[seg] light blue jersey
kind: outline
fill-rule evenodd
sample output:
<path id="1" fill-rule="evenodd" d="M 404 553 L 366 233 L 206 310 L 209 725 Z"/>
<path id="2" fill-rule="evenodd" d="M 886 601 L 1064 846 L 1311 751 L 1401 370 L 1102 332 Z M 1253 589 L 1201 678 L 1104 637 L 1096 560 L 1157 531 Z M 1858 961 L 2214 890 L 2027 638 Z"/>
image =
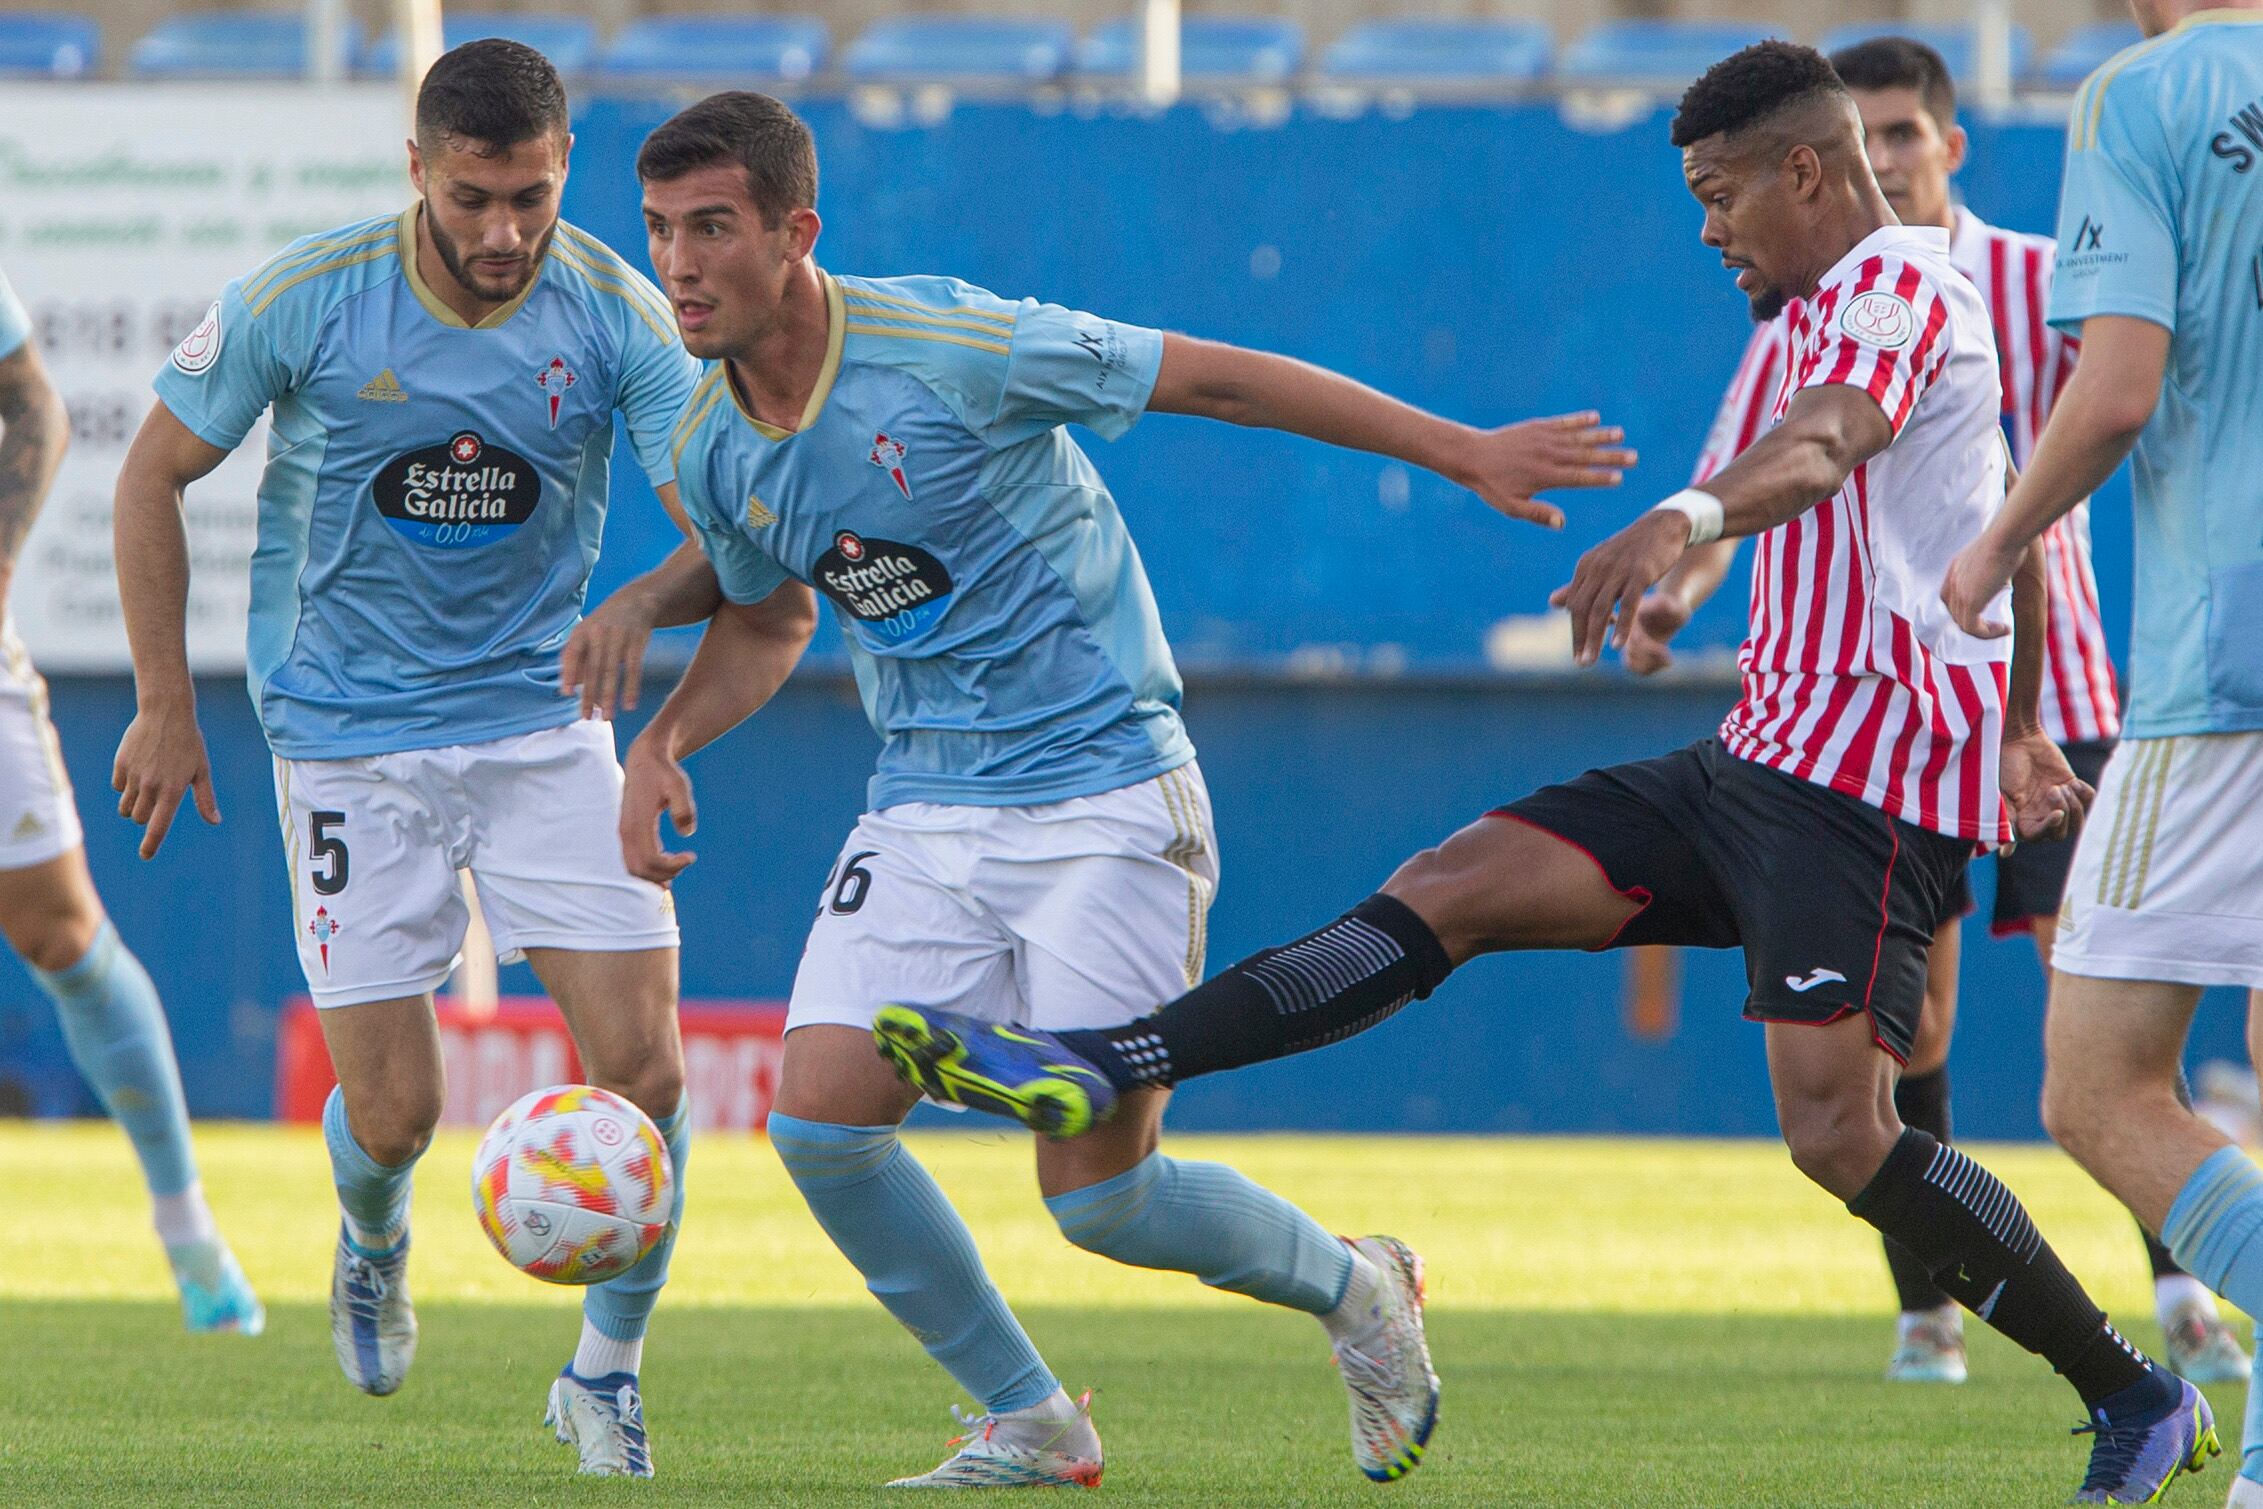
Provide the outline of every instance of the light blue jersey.
<path id="1" fill-rule="evenodd" d="M 0 273 L 0 359 L 5 359 L 23 346 L 29 335 L 30 323 L 27 311 L 8 282 L 4 273 Z"/>
<path id="2" fill-rule="evenodd" d="M 2072 112 L 2050 318 L 2071 333 L 2093 315 L 2141 317 L 2173 332 L 2161 401 L 2135 452 L 2136 586 L 2128 733 L 2140 738 L 2263 729 L 2263 13 L 2218 11 L 2196 14 L 2170 32 L 2123 52 L 2087 81 Z"/>
<path id="3" fill-rule="evenodd" d="M 430 292 L 416 271 L 416 208 L 298 241 L 228 289 L 155 380 L 159 400 L 192 431 L 216 447 L 234 449 L 271 404 L 273 415 L 252 570 L 248 668 L 252 697 L 272 749 L 287 759 L 329 759 L 480 742 L 569 723 L 578 707 L 558 694 L 558 654 L 578 618 L 604 526 L 615 411 L 625 419 L 637 457 L 655 486 L 673 480 L 668 437 L 697 376 L 662 295 L 593 237 L 561 222 L 534 279 L 519 299 L 469 328 Z"/>
<path id="4" fill-rule="evenodd" d="M 790 576 L 822 590 L 842 626 L 867 714 L 886 742 L 868 796 L 873 809 L 910 801 L 991 806 L 1035 805 L 1127 786 L 1186 763 L 1194 754 L 1177 713 L 1181 687 L 1138 555 L 1106 486 L 1063 424 L 1079 423 L 1110 439 L 1125 432 L 1145 408 L 1161 361 L 1162 335 L 1033 301 L 1010 303 L 955 280 L 927 277 L 875 280 L 825 277 L 830 346 L 799 431 L 784 432 L 747 415 L 724 363 L 711 363 L 676 434 L 680 493 L 728 597 L 744 604 L 764 599 Z"/>

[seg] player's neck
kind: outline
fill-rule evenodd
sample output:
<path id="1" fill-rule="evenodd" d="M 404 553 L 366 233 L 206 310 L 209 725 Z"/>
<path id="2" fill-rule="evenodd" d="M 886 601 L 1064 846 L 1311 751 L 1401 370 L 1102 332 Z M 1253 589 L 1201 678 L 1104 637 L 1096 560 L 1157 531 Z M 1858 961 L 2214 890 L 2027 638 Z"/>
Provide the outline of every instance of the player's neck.
<path id="1" fill-rule="evenodd" d="M 1816 248 L 1817 263 L 1805 271 L 1797 297 L 1811 297 L 1826 274 L 1860 243 L 1879 230 L 1900 223 L 1886 200 L 1874 186 L 1851 186 L 1841 200 L 1829 208 L 1817 224 L 1811 242 Z"/>
<path id="2" fill-rule="evenodd" d="M 830 335 L 830 314 L 823 278 L 812 261 L 805 259 L 791 271 L 775 320 L 745 349 L 729 356 L 730 377 L 751 414 L 765 423 L 790 431 L 799 429 L 811 397 L 823 373 Z"/>

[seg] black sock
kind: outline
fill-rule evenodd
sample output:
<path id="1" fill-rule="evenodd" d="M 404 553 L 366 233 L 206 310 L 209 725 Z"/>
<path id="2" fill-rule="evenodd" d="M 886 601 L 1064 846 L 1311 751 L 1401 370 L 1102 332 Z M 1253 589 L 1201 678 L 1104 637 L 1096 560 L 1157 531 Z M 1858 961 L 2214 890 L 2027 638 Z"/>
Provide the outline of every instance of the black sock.
<path id="1" fill-rule="evenodd" d="M 1945 1066 L 1926 1074 L 1901 1076 L 1893 1096 L 1897 1112 L 1904 1125 L 1926 1133 L 1942 1144 L 1952 1141 L 1948 1070 Z M 1933 1280 L 1927 1266 L 1892 1236 L 1881 1239 L 1902 1313 L 1934 1311 L 1953 1301 Z"/>
<path id="2" fill-rule="evenodd" d="M 2153 1278 L 2157 1281 L 2165 1277 L 2184 1276 L 2185 1272 L 2162 1241 L 2140 1222 L 2140 1228 Z M 2176 1086 L 2178 1102 L 2188 1111 L 2192 1110 L 2193 1104 L 2188 1082 L 2180 1066 Z"/>
<path id="3" fill-rule="evenodd" d="M 1310 1050 L 1355 1035 L 1432 992 L 1453 967 L 1435 934 L 1412 909 L 1389 895 L 1375 894 L 1315 934 L 1245 959 L 1148 1017 L 1114 1028 L 1058 1033 L 1065 1044 L 1100 1067 L 1118 1089 L 1162 1085 Z"/>
<path id="4" fill-rule="evenodd" d="M 2119 1335 L 2043 1238 L 2015 1196 L 1983 1167 L 1924 1132 L 1907 1128 L 1873 1179 L 1848 1205 L 1849 1211 L 1905 1245 L 1949 1294 L 2018 1345 L 2045 1358 L 2081 1394 L 2087 1410 L 2108 1397 L 2149 1380 L 2145 1357 Z"/>

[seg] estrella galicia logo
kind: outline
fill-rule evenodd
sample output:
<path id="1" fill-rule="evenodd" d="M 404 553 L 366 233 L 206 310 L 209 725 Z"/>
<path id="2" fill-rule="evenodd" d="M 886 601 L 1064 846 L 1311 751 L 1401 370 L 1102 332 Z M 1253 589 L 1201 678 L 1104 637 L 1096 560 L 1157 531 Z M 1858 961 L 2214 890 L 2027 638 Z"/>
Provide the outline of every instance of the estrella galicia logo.
<path id="1" fill-rule="evenodd" d="M 954 585 L 941 562 L 920 547 L 888 540 L 861 537 L 845 529 L 836 535 L 833 546 L 817 559 L 812 573 L 816 585 L 838 606 L 891 645 L 906 642 L 930 628 L 942 617 Z"/>
<path id="2" fill-rule="evenodd" d="M 541 475 L 527 459 L 466 429 L 444 443 L 398 455 L 381 469 L 372 485 L 376 506 L 392 527 L 417 543 L 444 548 L 473 548 L 494 542 L 526 522 L 540 505 L 542 491 Z"/>

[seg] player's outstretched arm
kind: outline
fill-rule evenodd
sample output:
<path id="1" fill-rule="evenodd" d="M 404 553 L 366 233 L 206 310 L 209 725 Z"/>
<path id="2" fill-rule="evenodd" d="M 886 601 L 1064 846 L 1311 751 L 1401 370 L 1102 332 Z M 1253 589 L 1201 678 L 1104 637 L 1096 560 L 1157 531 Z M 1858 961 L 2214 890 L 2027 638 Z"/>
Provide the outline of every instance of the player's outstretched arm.
<path id="1" fill-rule="evenodd" d="M 758 604 L 724 603 L 715 613 L 684 677 L 629 750 L 619 826 L 626 868 L 643 878 L 664 886 L 697 858 L 689 851 L 670 853 L 661 846 L 657 821 L 664 810 L 685 836 L 696 829 L 696 809 L 682 760 L 725 733 L 763 706 L 785 681 L 815 632 L 815 596 L 806 585 L 788 580 Z"/>
<path id="2" fill-rule="evenodd" d="M 1602 426 L 1595 412 L 1564 415 L 1484 430 L 1441 418 L 1325 369 L 1298 360 L 1168 333 L 1147 411 L 1188 414 L 1304 435 L 1340 447 L 1385 455 L 1425 468 L 1471 490 L 1504 515 L 1561 528 L 1562 511 L 1535 499 L 1544 490 L 1616 486 L 1637 455 L 1621 445 L 1623 430 Z"/>
<path id="3" fill-rule="evenodd" d="M 137 712 L 121 742 L 114 766 L 112 787 L 120 793 L 119 812 L 146 829 L 139 853 L 145 860 L 156 856 L 184 795 L 193 794 L 198 812 L 209 824 L 221 821 L 206 750 L 197 722 L 194 687 L 188 665 L 185 626 L 190 566 L 184 518 L 186 487 L 218 465 L 228 453 L 196 436 L 161 403 L 154 406 L 131 446 L 119 476 L 114 501 L 114 550 L 136 686 Z"/>
<path id="4" fill-rule="evenodd" d="M 1941 589 L 1944 603 L 1964 631 L 1983 637 L 1999 637 L 2006 629 L 1983 619 L 1985 610 L 2011 580 L 2028 547 L 2052 524 L 2099 488 L 2128 455 L 2157 406 L 2168 357 L 2170 331 L 2152 321 L 2129 316 L 2097 316 L 2084 321 L 2081 359 L 2056 403 L 2028 465 L 1988 529 L 1954 559 Z"/>
<path id="5" fill-rule="evenodd" d="M 1739 549 L 1739 540 L 1721 539 L 1691 546 L 1640 603 L 1623 652 L 1626 666 L 1638 675 L 1652 675 L 1674 663 L 1669 642 L 1722 585 Z"/>
<path id="6" fill-rule="evenodd" d="M 0 361 L 0 611 L 5 609 L 18 556 L 68 446 L 68 415 L 33 345 L 27 341 Z"/>
<path id="7" fill-rule="evenodd" d="M 1575 659 L 1582 665 L 1594 665 L 1606 641 L 1624 651 L 1643 595 L 1669 573 L 1693 545 L 1765 532 L 1835 494 L 1855 468 L 1890 445 L 1894 434 L 1883 410 L 1866 391 L 1842 383 L 1803 388 L 1793 399 L 1782 422 L 1707 481 L 1703 492 L 1687 491 L 1665 501 L 1581 557 L 1572 581 L 1551 594 L 1550 604 L 1567 609 L 1572 621 Z M 1701 521 L 1691 499 L 1701 500 L 1715 515 Z"/>
<path id="8" fill-rule="evenodd" d="M 696 544 L 686 540 L 657 567 L 619 588 L 576 626 L 561 654 L 561 695 L 579 696 L 581 716 L 614 717 L 618 710 L 633 710 L 638 704 L 645 655 L 654 630 L 708 621 L 725 602 L 716 573 Z"/>

